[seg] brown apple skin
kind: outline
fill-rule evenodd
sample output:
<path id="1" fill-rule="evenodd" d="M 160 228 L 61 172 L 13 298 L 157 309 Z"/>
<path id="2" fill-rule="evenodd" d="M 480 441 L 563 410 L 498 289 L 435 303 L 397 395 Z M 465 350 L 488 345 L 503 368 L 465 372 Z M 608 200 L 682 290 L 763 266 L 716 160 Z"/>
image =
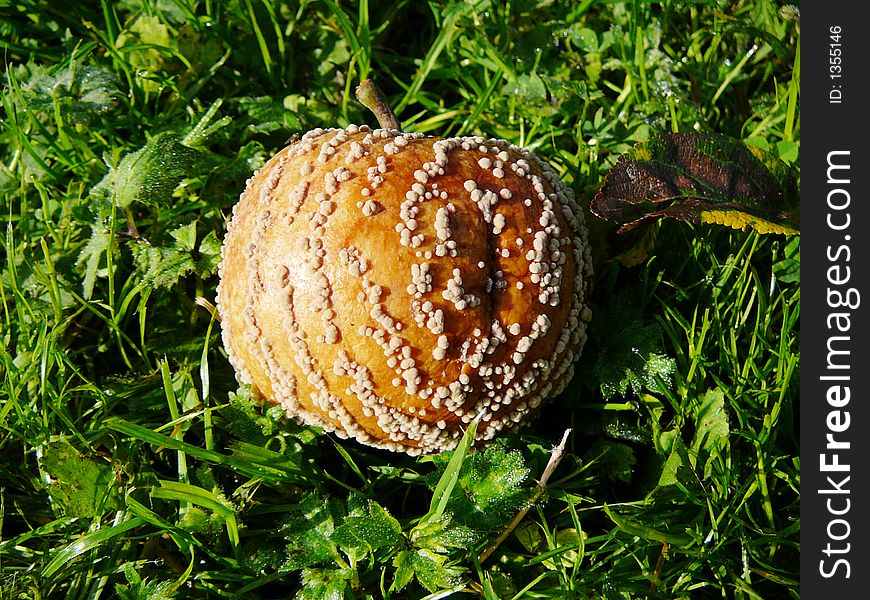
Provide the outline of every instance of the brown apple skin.
<path id="1" fill-rule="evenodd" d="M 528 420 L 568 383 L 583 346 L 591 314 L 587 306 L 592 264 L 582 210 L 552 168 L 528 151 L 503 141 L 478 137 L 441 138 L 350 125 L 347 129 L 312 130 L 277 154 L 249 179 L 229 222 L 221 259 L 217 304 L 222 323 L 223 342 L 240 383 L 250 384 L 258 398 L 283 406 L 288 416 L 369 445 L 416 455 L 453 449 L 470 421 L 479 415 L 477 438 L 485 441 Z"/>

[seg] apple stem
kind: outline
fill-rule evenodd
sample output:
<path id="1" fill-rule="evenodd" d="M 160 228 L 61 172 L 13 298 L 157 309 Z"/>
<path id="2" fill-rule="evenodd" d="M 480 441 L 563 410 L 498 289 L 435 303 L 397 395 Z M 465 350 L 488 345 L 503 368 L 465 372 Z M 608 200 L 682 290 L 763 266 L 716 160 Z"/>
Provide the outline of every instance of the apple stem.
<path id="1" fill-rule="evenodd" d="M 398 119 L 389 104 L 380 88 L 371 80 L 365 78 L 356 89 L 356 96 L 359 102 L 374 113 L 382 129 L 399 130 L 400 126 Z"/>

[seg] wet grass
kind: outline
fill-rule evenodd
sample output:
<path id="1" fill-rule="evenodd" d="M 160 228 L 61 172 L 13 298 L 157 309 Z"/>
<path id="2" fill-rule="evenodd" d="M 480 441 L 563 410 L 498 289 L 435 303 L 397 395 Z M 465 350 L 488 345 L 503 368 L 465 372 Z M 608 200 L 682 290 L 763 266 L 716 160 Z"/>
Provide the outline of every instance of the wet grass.
<path id="1" fill-rule="evenodd" d="M 633 245 L 590 214 L 596 267 L 593 325 L 574 383 L 531 425 L 481 451 L 416 459 L 380 452 L 275 419 L 237 388 L 214 321 L 195 298 L 213 299 L 222 226 L 249 174 L 293 135 L 315 127 L 374 121 L 352 97 L 357 82 L 372 76 L 386 92 L 406 130 L 442 135 L 482 134 L 525 145 L 550 162 L 586 205 L 619 155 L 654 130 L 716 132 L 743 139 L 796 165 L 800 142 L 798 24 L 792 10 L 771 2 L 389 2 L 149 1 L 60 3 L 23 1 L 0 8 L 4 69 L 0 163 L 4 257 L 0 298 L 0 598 L 444 598 L 798 598 L 799 483 L 798 394 L 800 293 L 798 240 L 669 221 L 654 226 L 655 243 L 640 264 L 628 268 L 613 258 Z M 574 428 L 563 460 L 517 529 L 482 563 L 477 559 L 525 504 L 566 426 Z"/>

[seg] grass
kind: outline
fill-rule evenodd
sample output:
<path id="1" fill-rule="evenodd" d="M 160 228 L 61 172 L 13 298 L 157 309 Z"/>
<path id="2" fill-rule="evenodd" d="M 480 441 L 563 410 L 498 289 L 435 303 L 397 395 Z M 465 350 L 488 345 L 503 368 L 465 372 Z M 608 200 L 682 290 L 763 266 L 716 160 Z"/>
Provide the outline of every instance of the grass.
<path id="1" fill-rule="evenodd" d="M 639 598 L 798 598 L 800 448 L 797 435 L 800 297 L 798 240 L 665 220 L 654 227 L 657 241 L 639 265 L 628 268 L 613 258 L 637 244 L 590 215 L 596 265 L 594 319 L 575 381 L 533 424 L 482 449 L 416 459 L 371 449 L 278 420 L 236 385 L 214 321 L 195 298 L 213 299 L 223 223 L 250 173 L 292 135 L 314 127 L 373 121 L 352 96 L 358 81 L 373 76 L 389 96 L 405 129 L 439 135 L 481 133 L 527 146 L 551 163 L 587 205 L 618 155 L 656 130 L 717 132 L 742 139 L 796 165 L 800 142 L 798 22 L 774 2 L 407 2 L 134 0 L 69 3 L 22 1 L 0 7 L 4 68 L 0 173 L 4 257 L 0 298 L 0 598 Z M 573 428 L 565 455 L 540 500 L 487 561 L 477 559 L 524 506 L 567 424 Z"/>

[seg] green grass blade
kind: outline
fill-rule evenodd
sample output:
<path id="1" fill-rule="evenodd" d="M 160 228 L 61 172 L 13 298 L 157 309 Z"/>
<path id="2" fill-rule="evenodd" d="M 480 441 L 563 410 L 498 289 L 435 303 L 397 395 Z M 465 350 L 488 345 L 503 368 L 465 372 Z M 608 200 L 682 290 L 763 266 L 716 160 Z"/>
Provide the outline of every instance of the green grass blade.
<path id="1" fill-rule="evenodd" d="M 194 458 L 205 461 L 230 467 L 247 476 L 272 482 L 283 482 L 292 483 L 303 482 L 306 478 L 297 465 L 292 462 L 288 457 L 269 452 L 268 457 L 274 460 L 261 462 L 225 454 L 195 446 L 155 432 L 147 428 L 119 419 L 111 419 L 106 422 L 106 426 L 110 429 L 130 436 L 141 441 L 160 447 L 181 451 Z"/>
<path id="2" fill-rule="evenodd" d="M 433 522 L 439 520 L 443 515 L 459 477 L 464 460 L 475 439 L 476 430 L 479 423 L 479 416 L 470 422 L 459 443 L 453 452 L 445 470 L 434 489 L 428 513 L 422 518 L 421 523 Z"/>
<path id="3" fill-rule="evenodd" d="M 134 517 L 121 523 L 86 534 L 59 550 L 42 570 L 42 577 L 50 578 L 62 568 L 79 556 L 85 553 L 98 548 L 105 543 L 115 537 L 123 534 L 145 524 L 145 520 L 139 517 Z"/>

